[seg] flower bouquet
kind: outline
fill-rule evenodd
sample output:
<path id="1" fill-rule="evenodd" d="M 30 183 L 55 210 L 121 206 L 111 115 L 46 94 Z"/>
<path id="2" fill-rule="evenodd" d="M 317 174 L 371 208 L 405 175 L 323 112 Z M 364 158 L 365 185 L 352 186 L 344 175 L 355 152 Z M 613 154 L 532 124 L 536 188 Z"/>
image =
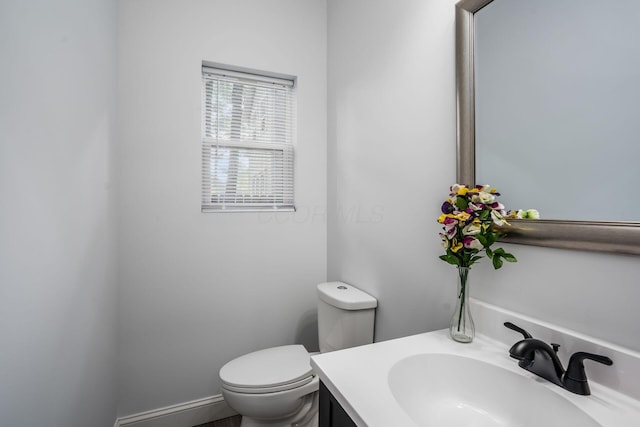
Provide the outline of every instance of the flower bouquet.
<path id="1" fill-rule="evenodd" d="M 468 305 L 468 289 L 467 284 L 469 268 L 483 257 L 482 252 L 491 260 L 495 269 L 501 268 L 504 261 L 511 262 L 517 262 L 516 258 L 502 248 L 491 249 L 502 233 L 492 227 L 509 225 L 506 218 L 511 217 L 535 217 L 538 213 L 533 210 L 527 211 L 507 212 L 502 204 L 495 199 L 500 195 L 497 190 L 487 185 L 478 185 L 474 187 L 468 187 L 464 185 L 456 184 L 450 187 L 450 195 L 442 205 L 442 212 L 437 221 L 443 225 L 443 230 L 440 234 L 446 254 L 439 256 L 444 261 L 458 267 L 458 294 L 456 308 L 452 317 L 450 327 L 450 333 L 453 339 L 462 342 L 472 342 L 475 332 L 473 322 Z"/>
<path id="2" fill-rule="evenodd" d="M 501 268 L 504 260 L 515 263 L 517 258 L 500 248 L 492 250 L 491 246 L 496 242 L 501 233 L 492 228 L 493 223 L 497 226 L 509 225 L 506 219 L 508 217 L 516 217 L 521 212 L 530 212 L 528 211 L 506 212 L 504 206 L 495 199 L 501 194 L 487 185 L 479 185 L 470 188 L 464 185 L 456 184 L 450 188 L 450 195 L 442 205 L 442 213 L 438 219 L 439 223 L 443 224 L 444 233 L 440 233 L 446 253 L 439 258 L 458 267 L 469 267 L 482 258 L 481 252 L 484 251 L 487 257 L 492 260 L 495 269 Z"/>

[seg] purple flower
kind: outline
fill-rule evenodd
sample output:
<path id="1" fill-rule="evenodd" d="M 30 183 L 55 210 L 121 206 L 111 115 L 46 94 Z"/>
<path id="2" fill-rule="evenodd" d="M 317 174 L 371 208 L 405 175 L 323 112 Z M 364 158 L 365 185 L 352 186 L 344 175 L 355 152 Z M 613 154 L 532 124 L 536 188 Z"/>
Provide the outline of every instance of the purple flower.
<path id="1" fill-rule="evenodd" d="M 449 214 L 453 212 L 454 211 L 454 207 L 450 202 L 446 201 L 442 204 L 441 210 L 443 214 Z"/>

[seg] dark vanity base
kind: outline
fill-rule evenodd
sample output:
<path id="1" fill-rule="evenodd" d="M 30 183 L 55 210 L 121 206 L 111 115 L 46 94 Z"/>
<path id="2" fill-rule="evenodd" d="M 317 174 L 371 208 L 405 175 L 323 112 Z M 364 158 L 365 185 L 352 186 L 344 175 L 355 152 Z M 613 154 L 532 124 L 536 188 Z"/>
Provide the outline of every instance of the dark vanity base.
<path id="1" fill-rule="evenodd" d="M 353 421 L 322 382 L 320 382 L 319 391 L 319 427 L 357 427 Z"/>

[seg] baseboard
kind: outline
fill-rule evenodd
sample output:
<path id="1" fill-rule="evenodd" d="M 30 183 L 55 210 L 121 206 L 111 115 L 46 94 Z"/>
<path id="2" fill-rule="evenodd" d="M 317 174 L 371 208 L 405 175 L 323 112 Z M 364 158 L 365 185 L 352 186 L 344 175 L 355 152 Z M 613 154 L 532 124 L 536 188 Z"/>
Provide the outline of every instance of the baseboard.
<path id="1" fill-rule="evenodd" d="M 213 396 L 188 402 L 118 418 L 113 427 L 192 427 L 201 424 L 226 418 L 238 414 L 228 406 L 221 395 Z"/>

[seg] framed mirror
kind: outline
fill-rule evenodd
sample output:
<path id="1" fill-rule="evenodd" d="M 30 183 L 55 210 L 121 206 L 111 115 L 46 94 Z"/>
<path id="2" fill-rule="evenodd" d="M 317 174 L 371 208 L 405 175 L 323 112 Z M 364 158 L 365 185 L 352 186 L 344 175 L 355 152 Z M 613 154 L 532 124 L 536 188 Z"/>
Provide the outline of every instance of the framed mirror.
<path id="1" fill-rule="evenodd" d="M 640 26 L 623 23 L 632 8 L 624 5 L 632 0 L 586 2 L 579 0 L 462 0 L 456 4 L 457 162 L 457 182 L 471 185 L 488 183 L 504 191 L 523 194 L 527 197 L 512 203 L 505 192 L 502 198 L 508 208 L 539 209 L 542 220 L 512 220 L 503 241 L 512 243 L 640 255 L 640 198 L 635 193 L 640 186 L 640 168 L 633 163 L 640 157 L 640 144 L 636 141 L 640 132 L 640 55 L 633 55 Z M 609 153 L 615 153 L 610 163 L 598 169 L 593 169 L 593 164 L 602 164 Z M 587 2 L 600 10 L 586 11 Z M 613 25 L 609 30 L 603 25 L 609 22 Z M 595 213 L 595 205 L 605 208 Z M 579 192 L 585 200 L 575 199 Z M 596 37 L 590 44 L 587 36 Z M 629 19 L 640 19 L 639 13 Z M 593 100 L 582 96 L 596 96 Z"/>

